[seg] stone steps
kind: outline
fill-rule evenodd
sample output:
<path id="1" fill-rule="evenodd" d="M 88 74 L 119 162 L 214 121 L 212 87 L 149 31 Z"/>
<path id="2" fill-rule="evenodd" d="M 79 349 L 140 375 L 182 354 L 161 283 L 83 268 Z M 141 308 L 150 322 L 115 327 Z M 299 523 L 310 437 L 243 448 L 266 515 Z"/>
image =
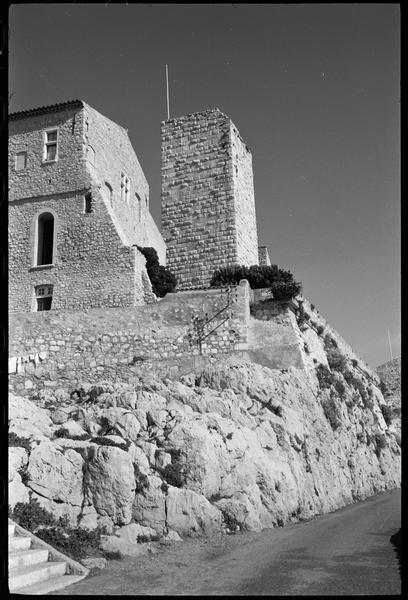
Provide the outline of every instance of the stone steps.
<path id="1" fill-rule="evenodd" d="M 84 569 L 84 573 L 69 574 L 70 568 L 69 563 L 75 562 L 68 558 L 65 562 L 63 554 L 57 553 L 60 558 L 56 560 L 50 559 L 50 552 L 52 548 L 28 532 L 23 533 L 23 529 L 19 528 L 17 533 L 15 524 L 9 520 L 8 531 L 8 540 L 9 554 L 8 558 L 9 572 L 9 589 L 10 593 L 39 595 L 48 593 L 65 587 L 83 579 L 88 570 Z M 37 542 L 34 548 L 33 539 Z"/>

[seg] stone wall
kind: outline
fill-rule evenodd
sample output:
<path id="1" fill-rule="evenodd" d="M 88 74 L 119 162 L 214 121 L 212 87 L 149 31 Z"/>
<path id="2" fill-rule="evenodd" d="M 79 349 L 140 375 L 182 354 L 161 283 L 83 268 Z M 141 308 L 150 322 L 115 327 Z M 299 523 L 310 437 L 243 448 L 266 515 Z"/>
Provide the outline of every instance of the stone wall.
<path id="1" fill-rule="evenodd" d="M 258 249 L 259 266 L 269 266 L 271 265 L 270 256 L 269 258 L 268 248 L 265 246 L 260 246 Z"/>
<path id="2" fill-rule="evenodd" d="M 254 187 L 251 152 L 243 141 L 237 129 L 234 124 L 230 122 L 231 153 L 232 155 L 232 174 L 234 197 L 235 229 L 235 233 L 237 249 L 237 263 L 241 265 L 245 265 L 249 266 L 258 264 L 258 246 L 257 227 L 255 209 Z"/>
<path id="3" fill-rule="evenodd" d="M 356 369 L 368 375 L 376 384 L 380 383 L 378 376 L 370 367 L 352 348 L 307 299 L 302 298 L 303 307 L 306 314 L 306 320 L 299 325 L 296 318 L 296 314 L 300 308 L 298 300 L 284 301 L 276 301 L 271 298 L 270 289 L 251 290 L 251 314 L 249 342 L 250 349 L 262 350 L 262 363 L 272 368 L 287 368 L 289 362 L 301 368 L 314 369 L 319 362 L 327 366 L 327 358 L 324 346 L 324 336 L 328 335 L 334 339 L 340 351 L 351 360 L 357 361 Z M 258 322 L 263 322 L 261 327 Z"/>
<path id="4" fill-rule="evenodd" d="M 142 246 L 151 246 L 157 250 L 161 264 L 165 264 L 166 256 L 166 249 L 164 241 L 149 211 L 149 186 L 137 157 L 134 151 L 126 129 L 107 118 L 88 105 L 84 103 L 84 126 L 86 145 L 86 163 L 95 184 L 99 185 L 105 199 L 111 207 L 128 245 L 136 244 Z M 129 179 L 129 196 L 127 202 L 121 191 L 121 175 L 122 171 Z"/>
<path id="5" fill-rule="evenodd" d="M 162 230 L 167 246 L 167 266 L 178 276 L 180 289 L 207 286 L 213 273 L 217 268 L 242 262 L 246 264 L 257 264 L 256 228 L 251 156 L 228 117 L 217 109 L 213 109 L 162 122 Z"/>
<path id="6" fill-rule="evenodd" d="M 63 382 L 73 388 L 82 381 L 94 382 L 103 379 L 119 380 L 132 372 L 137 373 L 142 365 L 151 361 L 183 360 L 187 357 L 200 355 L 198 343 L 190 344 L 188 334 L 194 316 L 202 317 L 207 313 L 211 317 L 226 305 L 225 293 L 219 289 L 168 294 L 165 298 L 153 305 L 134 308 L 96 309 L 73 312 L 52 311 L 11 315 L 9 326 L 10 388 L 18 394 L 26 394 L 38 389 L 60 387 Z M 238 352 L 247 349 L 249 310 L 249 284 L 245 282 L 237 288 L 236 298 L 231 306 L 233 314 L 225 323 L 221 324 L 230 312 L 224 311 L 206 327 L 206 333 L 220 325 L 202 344 L 202 354 L 206 356 Z"/>
<path id="7" fill-rule="evenodd" d="M 156 248 L 161 262 L 165 263 L 165 245 L 148 209 L 148 185 L 125 130 L 81 101 L 75 101 L 66 104 L 10 115 L 9 170 L 10 185 L 9 204 L 9 303 L 11 313 L 36 310 L 35 286 L 53 285 L 52 309 L 82 309 L 90 307 L 132 306 L 155 300 L 145 266 L 145 259 L 132 245 L 152 246 Z M 54 218 L 53 260 L 51 265 L 37 265 L 36 250 L 38 216 L 44 212 L 50 212 Z M 56 161 L 43 162 L 44 130 L 58 127 L 58 152 Z M 128 204 L 121 195 L 121 171 L 125 171 L 130 181 L 130 194 Z M 16 171 L 16 153 L 27 152 L 26 168 Z M 86 210 L 85 197 L 89 192 L 91 196 L 90 212 Z M 112 194 L 107 189 L 106 183 L 111 186 Z"/>
<path id="8" fill-rule="evenodd" d="M 130 306 L 148 301 L 151 295 L 151 287 L 145 272 L 145 259 L 137 249 L 123 245 L 101 198 L 95 189 L 93 196 L 93 213 L 84 213 L 84 197 L 82 193 L 64 194 L 56 198 L 44 197 L 13 202 L 9 209 L 10 232 L 9 237 L 9 303 L 11 312 L 22 312 L 35 310 L 35 285 L 53 285 L 52 309 L 59 310 L 66 309 L 77 310 L 100 306 Z M 40 212 L 51 212 L 54 216 L 54 253 L 52 265 L 34 266 L 33 253 L 36 221 Z"/>
<path id="9" fill-rule="evenodd" d="M 48 196 L 80 190 L 89 187 L 92 179 L 87 171 L 84 156 L 85 143 L 83 119 L 81 113 L 81 103 L 77 106 L 56 112 L 49 112 L 20 119 L 14 119 L 11 114 L 9 124 L 9 200 Z M 58 160 L 54 162 L 43 162 L 44 129 L 58 127 Z M 27 152 L 26 168 L 20 171 L 16 170 L 15 160 L 17 152 Z"/>

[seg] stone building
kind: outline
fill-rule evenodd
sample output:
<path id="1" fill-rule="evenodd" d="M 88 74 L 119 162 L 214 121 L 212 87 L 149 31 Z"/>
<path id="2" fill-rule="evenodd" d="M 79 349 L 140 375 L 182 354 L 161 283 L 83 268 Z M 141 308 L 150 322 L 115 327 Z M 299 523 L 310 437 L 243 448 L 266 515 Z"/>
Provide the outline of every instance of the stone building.
<path id="1" fill-rule="evenodd" d="M 162 231 L 167 247 L 167 265 L 177 276 L 180 289 L 208 286 L 213 272 L 220 267 L 238 264 L 250 266 L 259 263 L 252 165 L 251 154 L 230 118 L 216 108 L 162 122 Z"/>
<path id="2" fill-rule="evenodd" d="M 53 309 L 82 309 L 92 307 L 131 306 L 153 300 L 150 281 L 145 268 L 145 259 L 134 245 L 151 246 L 157 250 L 161 263 L 165 265 L 165 243 L 149 211 L 149 187 L 125 129 L 102 115 L 82 101 L 76 100 L 10 114 L 9 131 L 9 305 L 11 313 Z"/>

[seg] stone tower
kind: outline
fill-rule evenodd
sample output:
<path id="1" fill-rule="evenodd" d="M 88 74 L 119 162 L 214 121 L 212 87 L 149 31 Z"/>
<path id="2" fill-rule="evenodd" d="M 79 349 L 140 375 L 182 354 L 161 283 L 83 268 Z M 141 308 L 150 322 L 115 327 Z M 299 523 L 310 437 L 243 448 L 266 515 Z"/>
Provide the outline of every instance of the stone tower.
<path id="1" fill-rule="evenodd" d="M 251 154 L 230 118 L 216 108 L 162 122 L 161 130 L 162 140 L 162 233 L 167 246 L 167 267 L 177 275 L 180 289 L 208 286 L 213 272 L 220 267 L 239 264 L 248 266 L 258 264 L 258 247 Z"/>

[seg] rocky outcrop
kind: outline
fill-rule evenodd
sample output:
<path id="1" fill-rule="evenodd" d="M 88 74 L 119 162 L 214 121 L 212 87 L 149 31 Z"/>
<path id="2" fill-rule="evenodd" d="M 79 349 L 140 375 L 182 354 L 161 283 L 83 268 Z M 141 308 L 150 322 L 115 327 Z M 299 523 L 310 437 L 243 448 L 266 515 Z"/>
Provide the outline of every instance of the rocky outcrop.
<path id="1" fill-rule="evenodd" d="M 71 394 L 36 396 L 33 401 L 12 397 L 10 428 L 14 435 L 10 456 L 10 503 L 25 501 L 30 494 L 57 516 L 67 515 L 72 525 L 102 531 L 106 548 L 132 554 L 138 535 L 147 540 L 155 531 L 159 536 L 196 535 L 215 531 L 274 527 L 330 511 L 383 490 L 400 486 L 400 448 L 394 431 L 385 422 L 381 408 L 384 400 L 379 389 L 369 379 L 355 373 L 346 380 L 341 372 L 326 373 L 324 381 L 314 370 L 271 370 L 260 365 L 223 361 L 216 367 L 173 380 L 151 375 L 141 377 L 133 383 L 84 385 Z"/>

